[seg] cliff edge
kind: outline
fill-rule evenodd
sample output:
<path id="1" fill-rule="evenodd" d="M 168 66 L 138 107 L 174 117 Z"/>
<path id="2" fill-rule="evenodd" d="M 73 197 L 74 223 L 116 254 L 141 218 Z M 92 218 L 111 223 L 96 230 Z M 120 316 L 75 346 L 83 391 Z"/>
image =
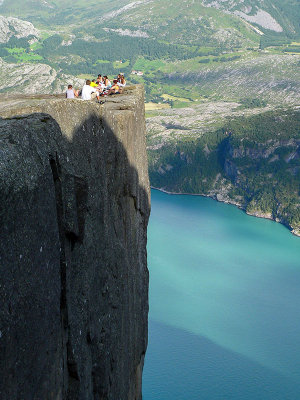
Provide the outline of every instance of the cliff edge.
<path id="1" fill-rule="evenodd" d="M 8 97 L 0 101 L 0 190 L 1 201 L 0 288 L 0 399 L 5 400 L 35 399 L 126 400 L 141 400 L 141 380 L 144 357 L 147 345 L 148 277 L 146 250 L 146 233 L 150 207 L 150 196 L 145 139 L 144 96 L 142 86 L 128 87 L 123 95 L 110 97 L 104 105 L 77 100 L 67 100 L 53 96 L 43 97 L 27 97 L 16 101 Z"/>

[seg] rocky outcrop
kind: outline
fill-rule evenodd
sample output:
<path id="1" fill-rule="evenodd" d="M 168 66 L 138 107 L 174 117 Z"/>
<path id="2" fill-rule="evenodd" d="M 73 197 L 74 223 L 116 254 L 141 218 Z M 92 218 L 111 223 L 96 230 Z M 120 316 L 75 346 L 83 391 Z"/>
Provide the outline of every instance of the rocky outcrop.
<path id="1" fill-rule="evenodd" d="M 37 63 L 28 63 L 14 64 L 5 62 L 0 57 L 0 92 L 13 92 L 10 96 L 20 97 L 25 94 L 30 95 L 37 93 L 43 94 L 54 93 L 62 93 L 66 88 L 68 84 L 72 84 L 75 88 L 80 88 L 84 85 L 84 80 L 57 71 L 48 65 Z"/>
<path id="2" fill-rule="evenodd" d="M 148 273 L 146 259 L 146 233 L 150 204 L 150 198 L 145 145 L 145 132 L 143 87 L 127 88 L 125 95 L 109 98 L 104 105 L 76 100 L 67 100 L 54 97 L 22 99 L 19 103 L 8 98 L 0 103 L 0 136 L 1 144 L 0 163 L 1 229 L 0 260 L 1 267 L 0 286 L 0 398 L 4 400 L 37 399 L 101 400 L 141 399 L 141 378 L 147 342 L 148 289 Z"/>
<path id="3" fill-rule="evenodd" d="M 31 36 L 36 38 L 40 36 L 39 31 L 35 28 L 33 24 L 27 21 L 12 17 L 5 17 L 0 14 L 0 43 L 4 43 L 8 42 L 11 37 L 14 36 L 18 38 L 23 38 Z"/>

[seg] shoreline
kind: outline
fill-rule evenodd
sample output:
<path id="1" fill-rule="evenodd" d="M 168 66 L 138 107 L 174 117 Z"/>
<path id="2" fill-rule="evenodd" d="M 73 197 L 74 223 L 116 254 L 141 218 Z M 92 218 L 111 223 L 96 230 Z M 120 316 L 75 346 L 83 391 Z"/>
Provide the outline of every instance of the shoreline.
<path id="1" fill-rule="evenodd" d="M 166 190 L 162 188 L 158 188 L 153 186 L 150 186 L 151 189 L 157 190 L 166 194 L 171 195 L 178 195 L 199 196 L 209 198 L 216 201 L 223 203 L 232 205 L 238 208 L 243 211 L 246 215 L 251 216 L 257 218 L 269 219 L 270 220 L 281 224 L 287 228 L 290 232 L 292 234 L 297 237 L 300 237 L 300 231 L 295 231 L 295 229 L 281 220 L 276 218 L 276 219 L 271 216 L 259 214 L 257 213 L 251 213 L 247 212 L 245 208 L 240 204 L 233 201 L 225 201 L 220 200 L 215 196 L 208 195 L 202 194 L 189 193 L 175 192 L 171 192 Z"/>

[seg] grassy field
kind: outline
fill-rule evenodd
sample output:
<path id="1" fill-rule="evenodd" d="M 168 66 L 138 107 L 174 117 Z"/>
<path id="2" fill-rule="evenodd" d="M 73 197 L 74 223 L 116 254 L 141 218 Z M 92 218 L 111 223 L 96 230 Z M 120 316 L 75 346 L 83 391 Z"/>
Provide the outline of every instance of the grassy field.
<path id="1" fill-rule="evenodd" d="M 160 110 L 164 109 L 168 109 L 171 108 L 169 104 L 163 104 L 148 102 L 150 103 L 145 103 L 145 110 L 146 112 Z"/>
<path id="2" fill-rule="evenodd" d="M 161 97 L 166 100 L 183 102 L 186 103 L 192 102 L 191 101 L 190 99 L 178 97 L 167 94 L 162 94 Z"/>
<path id="3" fill-rule="evenodd" d="M 80 79 L 89 80 L 87 79 L 92 80 L 96 78 L 92 75 L 86 74 L 81 74 L 76 77 Z"/>
<path id="4" fill-rule="evenodd" d="M 143 57 L 139 57 L 135 63 L 133 67 L 133 69 L 137 70 L 141 70 L 144 72 L 148 71 L 146 72 L 150 73 L 151 71 L 164 70 L 164 68 L 167 64 L 165 61 L 157 59 L 158 60 L 148 60 Z"/>
<path id="5" fill-rule="evenodd" d="M 128 67 L 130 63 L 128 59 L 127 61 L 123 62 L 117 61 L 113 62 L 113 67 L 116 69 L 120 69 L 120 70 L 124 69 Z"/>
<path id="6" fill-rule="evenodd" d="M 37 41 L 38 42 L 35 42 L 30 45 L 30 49 L 33 51 L 35 51 L 42 48 L 43 47 L 41 43 Z"/>
<path id="7" fill-rule="evenodd" d="M 23 48 L 13 48 L 11 49 L 7 49 L 8 53 L 12 55 L 15 58 L 17 62 L 34 62 L 43 60 L 43 57 L 39 55 L 32 52 L 28 52 Z"/>
<path id="8" fill-rule="evenodd" d="M 96 59 L 96 64 L 106 64 L 110 62 L 107 60 L 98 59 L 97 61 Z"/>

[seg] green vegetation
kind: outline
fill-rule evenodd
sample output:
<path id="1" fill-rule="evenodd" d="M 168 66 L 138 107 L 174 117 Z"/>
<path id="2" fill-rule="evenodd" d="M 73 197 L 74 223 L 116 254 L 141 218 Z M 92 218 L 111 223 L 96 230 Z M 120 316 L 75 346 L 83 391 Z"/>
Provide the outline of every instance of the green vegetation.
<path id="1" fill-rule="evenodd" d="M 19 39 L 13 36 L 7 43 L 0 43 L 0 56 L 7 62 L 13 63 L 30 62 L 35 62 L 43 60 L 43 57 L 35 52 L 33 48 L 37 49 L 42 45 L 34 43 L 33 45 L 30 45 L 30 41 L 34 38 L 31 36 L 24 38 Z"/>
<path id="2" fill-rule="evenodd" d="M 34 23 L 42 31 L 38 41 L 30 37 L 19 39 L 13 36 L 7 43 L 0 44 L 0 57 L 9 63 L 40 62 L 49 65 L 59 72 L 83 78 L 95 77 L 98 73 L 114 75 L 122 71 L 131 83 L 145 83 L 147 115 L 158 116 L 162 110 L 181 116 L 179 108 L 188 107 L 197 109 L 201 104 L 223 101 L 240 103 L 239 114 L 251 112 L 256 115 L 227 119 L 226 123 L 216 116 L 214 124 L 208 126 L 201 132 L 181 124 L 181 120 L 165 124 L 167 136 L 157 135 L 155 130 L 148 135 L 150 173 L 152 185 L 170 190 L 215 195 L 226 191 L 226 198 L 243 205 L 249 212 L 268 213 L 285 221 L 292 226 L 300 227 L 299 194 L 300 168 L 299 141 L 299 111 L 286 110 L 258 113 L 261 108 L 275 108 L 279 105 L 292 106 L 299 105 L 300 81 L 300 2 L 293 0 L 247 0 L 241 2 L 237 0 L 207 1 L 212 7 L 204 7 L 205 1 L 157 0 L 133 3 L 129 0 L 51 0 L 46 2 L 27 0 L 8 0 L 0 6 L 1 15 L 17 15 Z M 283 29 L 278 33 L 254 23 L 254 27 L 231 13 L 250 7 L 252 17 L 262 7 Z M 123 13 L 121 8 L 130 3 L 134 4 Z M 131 74 L 132 70 L 144 72 L 142 76 Z M 264 34 L 258 34 L 256 27 Z M 178 130 L 185 133 L 178 136 Z"/>
<path id="3" fill-rule="evenodd" d="M 53 26 L 53 20 L 58 25 L 66 26 L 66 24 L 79 23 L 85 20 L 95 18 L 103 12 L 108 12 L 119 7 L 121 7 L 128 2 L 125 0 L 65 0 L 50 0 L 46 2 L 37 0 L 36 1 L 28 0 L 10 0 L 5 2 L 0 7 L 1 14 L 9 16 L 13 15 L 30 21 L 43 28 Z"/>
<path id="4" fill-rule="evenodd" d="M 153 186 L 176 192 L 195 193 L 210 195 L 225 192 L 227 198 L 242 205 L 250 213 L 268 214 L 283 221 L 294 228 L 300 229 L 300 211 L 298 206 L 300 199 L 300 110 L 279 110 L 256 115 L 249 118 L 241 117 L 230 120 L 221 128 L 198 137 L 187 135 L 179 139 L 171 138 L 157 151 L 157 147 L 162 140 L 150 132 L 148 136 L 150 179 Z"/>
<path id="5" fill-rule="evenodd" d="M 286 52 L 291 53 L 300 53 L 300 45 L 296 46 L 295 45 L 291 45 L 287 47 L 283 50 Z"/>
<path id="6" fill-rule="evenodd" d="M 254 108 L 260 108 L 265 107 L 267 106 L 267 102 L 261 99 L 257 98 L 242 98 L 241 100 L 240 98 L 241 108 L 249 109 Z"/>
<path id="7" fill-rule="evenodd" d="M 293 97 L 284 95 L 288 88 L 293 92 L 299 92 L 299 72 L 297 72 L 298 60 L 289 58 L 291 53 L 296 54 L 299 50 L 299 42 L 296 37 L 286 32 L 276 33 L 267 29 L 262 37 L 240 18 L 211 7 L 204 7 L 201 2 L 183 3 L 178 0 L 157 0 L 138 4 L 122 14 L 108 14 L 128 4 L 129 0 L 99 0 L 52 1 L 48 2 L 25 0 L 11 0 L 0 6 L 1 13 L 9 15 L 17 11 L 19 16 L 29 19 L 43 30 L 39 41 L 29 44 L 31 38 L 19 39 L 12 37 L 8 43 L 0 45 L 0 57 L 10 63 L 39 62 L 49 65 L 61 73 L 76 76 L 96 76 L 99 72 L 113 76 L 122 71 L 131 83 L 144 83 L 146 88 L 146 101 L 153 103 L 167 103 L 173 108 L 185 107 L 187 102 L 194 103 L 208 99 L 215 100 L 240 101 L 245 108 L 283 102 L 286 96 L 288 102 L 294 102 Z M 278 0 L 272 0 L 280 12 L 275 11 L 267 5 L 269 11 L 282 26 L 286 26 L 284 16 L 298 8 L 288 0 L 288 7 L 279 4 Z M 266 83 L 270 76 L 270 68 L 274 78 L 274 85 L 269 87 Z M 132 70 L 143 71 L 143 76 L 130 75 Z M 228 1 L 222 1 L 221 8 L 228 9 Z M 257 93 L 259 91 L 261 104 L 256 105 Z M 235 84 L 246 77 L 248 81 L 240 85 Z M 234 9 L 238 10 L 240 6 L 237 2 Z M 254 8 L 257 0 L 252 0 Z M 165 93 L 169 98 L 161 96 Z M 297 19 L 291 16 L 292 21 Z"/>
<path id="8" fill-rule="evenodd" d="M 165 66 L 166 64 L 167 63 L 160 59 L 158 59 L 150 60 L 142 56 L 140 56 L 136 61 L 133 66 L 134 69 L 137 70 L 141 70 L 149 73 L 150 72 L 152 71 L 155 72 L 159 70 Z"/>
<path id="9" fill-rule="evenodd" d="M 10 49 L 7 49 L 8 54 L 9 54 L 15 58 L 16 62 L 30 62 L 39 61 L 43 60 L 43 56 L 42 58 L 40 55 L 32 53 L 27 49 L 21 48 L 14 48 Z"/>
<path id="10" fill-rule="evenodd" d="M 260 49 L 265 49 L 269 47 L 278 47 L 285 46 L 291 43 L 291 39 L 284 35 L 273 32 L 261 36 L 260 41 Z"/>
<path id="11" fill-rule="evenodd" d="M 299 24 L 300 6 L 299 2 L 295 0 L 268 0 L 262 4 L 260 0 L 246 0 L 242 2 L 235 0 L 192 2 L 185 3 L 178 0 L 155 0 L 148 4 L 142 4 L 126 13 L 125 17 L 117 15 L 106 20 L 106 24 L 124 28 L 141 27 L 152 32 L 156 29 L 158 34 L 163 36 L 162 40 L 171 41 L 168 39 L 177 40 L 182 38 L 189 39 L 195 43 L 194 36 L 199 40 L 211 34 L 211 21 L 215 20 L 215 25 L 220 27 L 226 34 L 238 31 L 251 40 L 257 35 L 238 19 L 224 12 L 242 11 L 248 7 L 252 8 L 251 16 L 255 14 L 257 9 L 265 9 L 283 28 L 282 36 L 292 38 L 300 36 L 300 28 Z M 76 24 L 79 30 L 83 20 L 89 20 L 91 24 L 99 23 L 99 16 L 119 9 L 131 2 L 128 0 L 50 0 L 46 2 L 39 0 L 10 0 L 4 2 L 0 7 L 1 15 L 14 15 L 31 21 L 44 27 L 52 25 L 54 20 L 57 25 L 64 27 L 68 24 Z M 267 35 L 272 35 L 272 31 L 258 26 Z M 212 7 L 204 7 L 201 3 L 211 3 Z M 238 34 L 233 40 L 241 40 Z"/>

